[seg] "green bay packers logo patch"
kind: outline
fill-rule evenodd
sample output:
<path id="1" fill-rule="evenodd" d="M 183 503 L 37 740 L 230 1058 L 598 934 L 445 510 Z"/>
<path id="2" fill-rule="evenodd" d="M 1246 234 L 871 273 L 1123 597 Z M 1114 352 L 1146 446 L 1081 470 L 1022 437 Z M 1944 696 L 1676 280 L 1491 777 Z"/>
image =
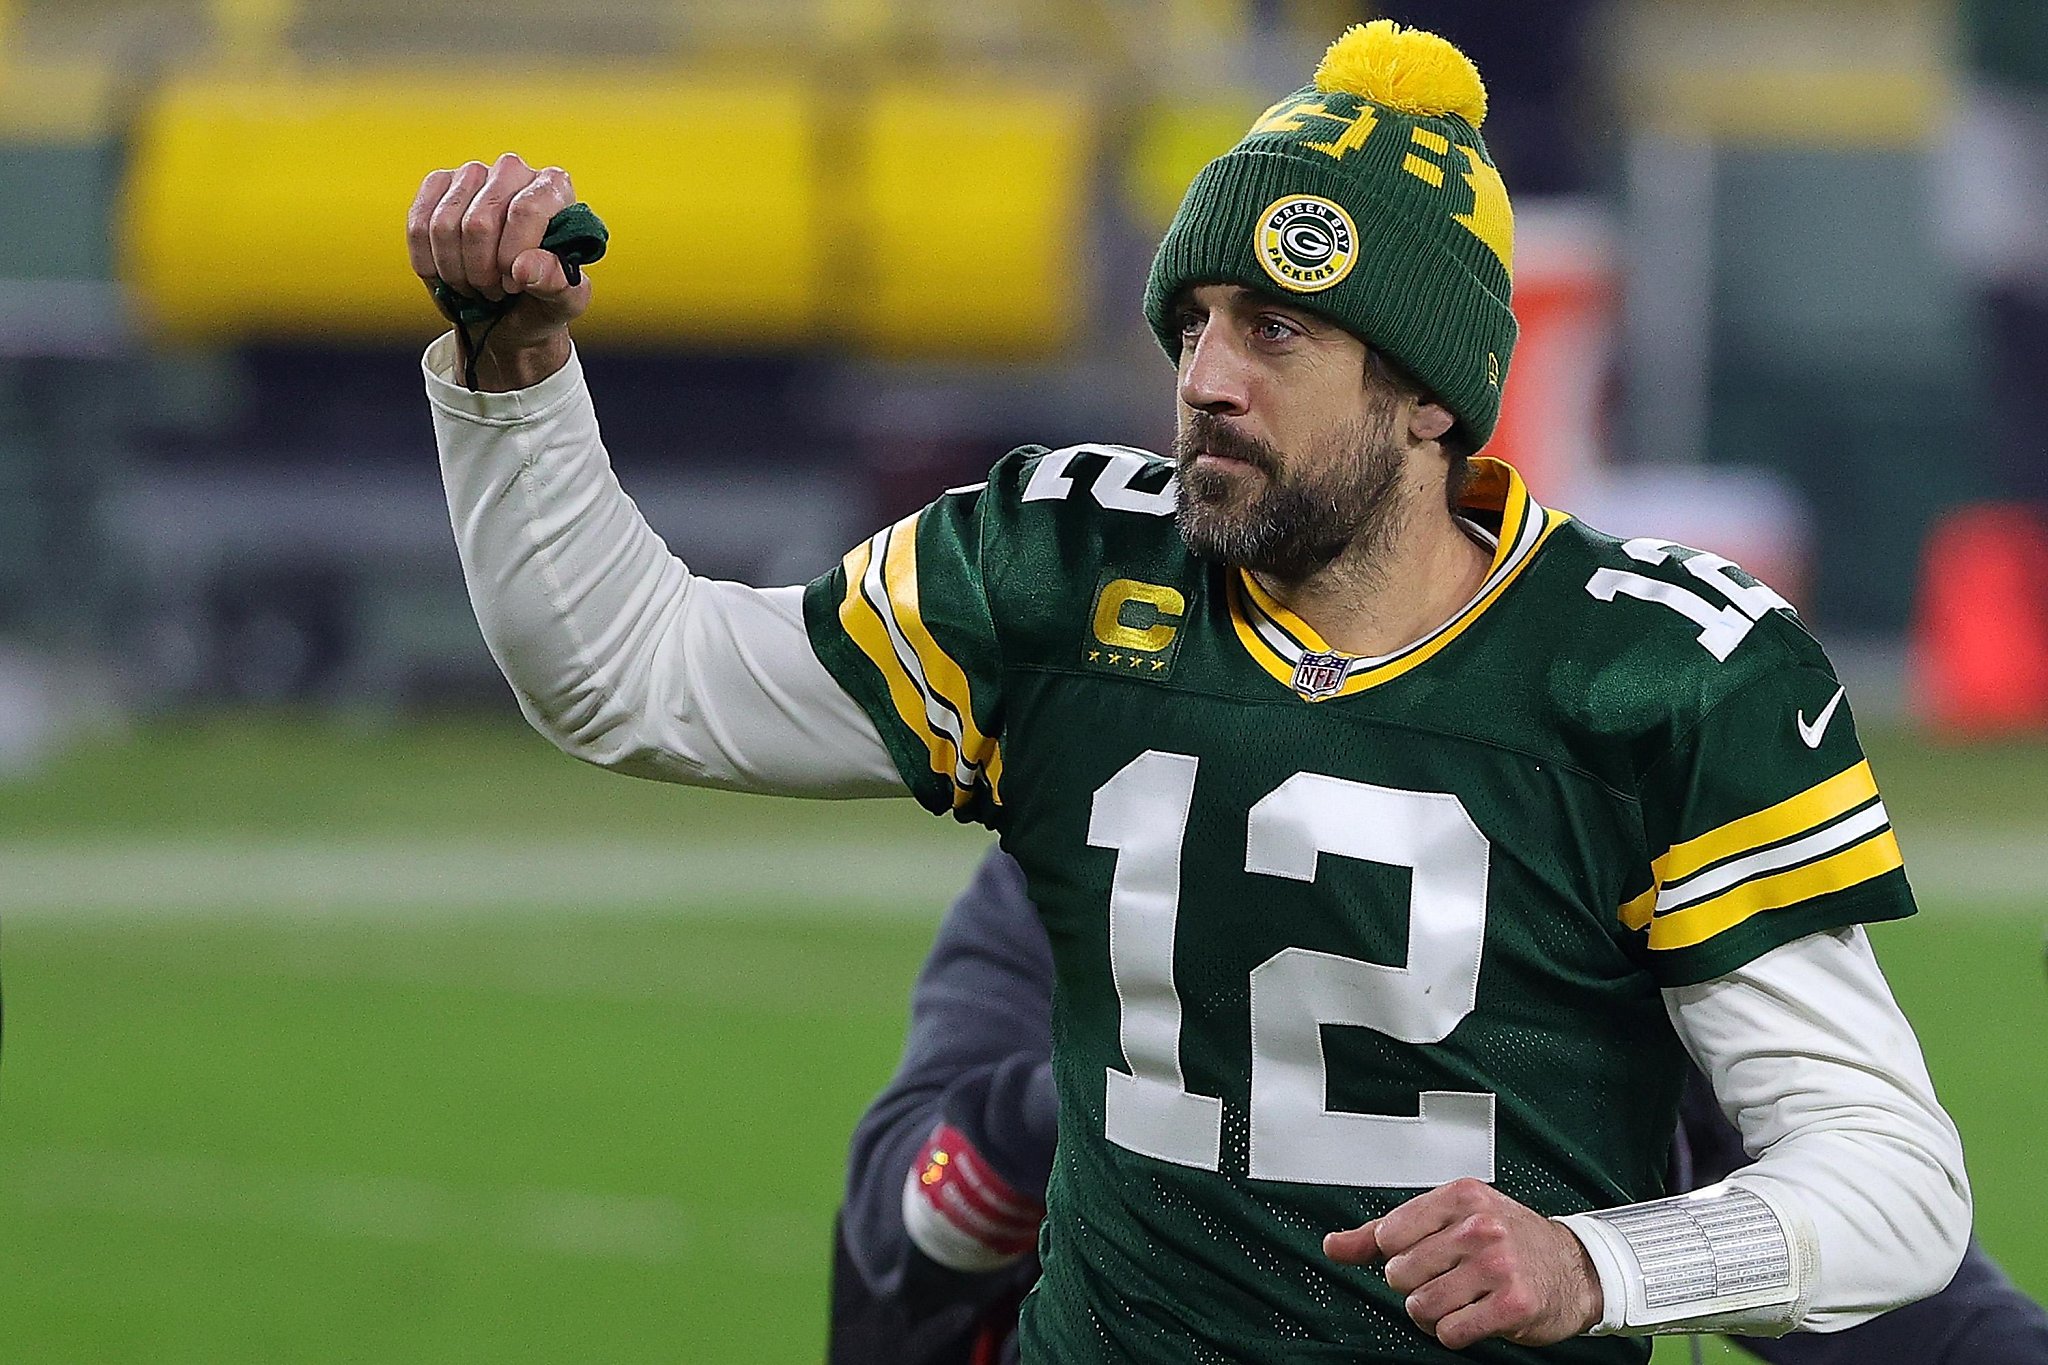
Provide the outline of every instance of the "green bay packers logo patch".
<path id="1" fill-rule="evenodd" d="M 1170 673 L 1177 653 L 1187 605 L 1183 593 L 1172 587 L 1125 578 L 1108 577 L 1098 589 L 1088 635 L 1082 647 L 1082 662 L 1098 669 L 1147 678 L 1163 678 Z"/>
<path id="2" fill-rule="evenodd" d="M 1348 275 L 1356 261 L 1356 227 L 1351 217 L 1339 204 L 1314 195 L 1292 195 L 1275 201 L 1264 210 L 1255 231 L 1255 253 L 1264 272 L 1284 289 L 1299 293 L 1319 292 L 1335 286 Z"/>

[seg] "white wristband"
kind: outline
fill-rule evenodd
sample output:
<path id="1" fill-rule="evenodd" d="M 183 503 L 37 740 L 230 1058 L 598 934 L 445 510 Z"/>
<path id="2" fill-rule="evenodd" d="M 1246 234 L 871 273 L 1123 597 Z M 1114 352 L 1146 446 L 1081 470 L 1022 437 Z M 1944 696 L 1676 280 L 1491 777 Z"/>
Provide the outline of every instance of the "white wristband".
<path id="1" fill-rule="evenodd" d="M 1599 1274 L 1607 1307 L 1594 1333 L 1650 1334 L 1734 1329 L 1752 1335 L 1775 1335 L 1790 1330 L 1802 1317 L 1816 1269 L 1811 1237 L 1800 1223 L 1759 1190 L 1724 1183 L 1675 1197 L 1559 1218 L 1583 1242 Z"/>

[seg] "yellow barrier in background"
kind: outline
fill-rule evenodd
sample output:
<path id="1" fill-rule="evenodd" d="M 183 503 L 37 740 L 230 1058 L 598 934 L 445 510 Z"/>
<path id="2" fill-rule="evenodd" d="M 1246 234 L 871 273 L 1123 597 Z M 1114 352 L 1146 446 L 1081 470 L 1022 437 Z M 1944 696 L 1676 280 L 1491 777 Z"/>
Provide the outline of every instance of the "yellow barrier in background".
<path id="1" fill-rule="evenodd" d="M 433 326 L 421 286 L 405 264 L 402 218 L 422 176 L 431 169 L 514 149 L 536 164 L 562 164 L 615 232 L 589 334 L 775 345 L 808 337 L 815 325 L 822 254 L 813 100 L 803 84 L 740 81 L 496 75 L 487 83 L 456 81 L 444 73 L 253 81 L 185 80 L 169 84 L 140 120 L 122 212 L 122 264 L 142 316 L 164 334 L 197 341 L 269 336 L 368 339 L 415 335 Z"/>
<path id="2" fill-rule="evenodd" d="M 860 263 L 850 276 L 848 297 L 862 343 L 885 352 L 1001 355 L 1038 353 L 1062 345 L 1093 308 L 1096 226 L 1087 220 L 1092 161 L 1090 108 L 1077 94 L 1009 78 L 983 81 L 903 82 L 880 87 L 867 102 L 862 124 L 855 230 Z"/>
<path id="3" fill-rule="evenodd" d="M 601 299 L 584 331 L 590 338 L 750 349 L 849 341 L 893 354 L 1039 354 L 1061 344 L 1087 308 L 1092 117 L 1084 101 L 1016 80 L 827 91 L 799 79 L 657 75 L 496 75 L 484 86 L 439 72 L 348 74 L 344 76 L 181 79 L 165 86 L 139 120 L 121 214 L 122 267 L 143 320 L 161 335 L 184 340 L 416 338 L 434 323 L 403 252 L 402 215 L 425 171 L 514 149 L 536 164 L 562 164 L 614 232 L 612 250 L 596 273 Z"/>
<path id="4" fill-rule="evenodd" d="M 1142 226 L 1164 235 L 1193 178 L 1210 159 L 1226 153 L 1242 138 L 1267 102 L 1253 93 L 1223 92 L 1212 96 L 1154 105 L 1140 113 L 1124 170 L 1124 190 Z"/>

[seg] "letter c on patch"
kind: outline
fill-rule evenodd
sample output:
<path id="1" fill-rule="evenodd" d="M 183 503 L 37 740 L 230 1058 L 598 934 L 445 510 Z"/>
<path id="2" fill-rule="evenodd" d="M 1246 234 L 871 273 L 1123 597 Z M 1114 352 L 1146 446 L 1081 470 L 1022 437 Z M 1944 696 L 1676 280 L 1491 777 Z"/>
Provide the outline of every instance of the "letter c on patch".
<path id="1" fill-rule="evenodd" d="M 1119 649 L 1156 652 L 1164 649 L 1173 641 L 1186 607 L 1184 595 L 1175 588 L 1118 578 L 1105 585 L 1099 594 L 1093 620 L 1094 637 L 1101 643 Z"/>

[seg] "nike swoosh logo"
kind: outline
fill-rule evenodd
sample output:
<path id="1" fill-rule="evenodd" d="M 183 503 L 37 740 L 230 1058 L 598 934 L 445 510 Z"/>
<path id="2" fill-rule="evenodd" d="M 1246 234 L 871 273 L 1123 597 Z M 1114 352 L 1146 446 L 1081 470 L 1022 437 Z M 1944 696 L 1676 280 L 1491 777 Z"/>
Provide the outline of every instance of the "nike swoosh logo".
<path id="1" fill-rule="evenodd" d="M 1802 741 L 1811 749 L 1818 748 L 1835 712 L 1845 695 L 1845 687 L 1838 687 L 1837 692 L 1812 723 L 1806 721 L 1803 709 L 1796 713 L 1797 730 Z"/>

